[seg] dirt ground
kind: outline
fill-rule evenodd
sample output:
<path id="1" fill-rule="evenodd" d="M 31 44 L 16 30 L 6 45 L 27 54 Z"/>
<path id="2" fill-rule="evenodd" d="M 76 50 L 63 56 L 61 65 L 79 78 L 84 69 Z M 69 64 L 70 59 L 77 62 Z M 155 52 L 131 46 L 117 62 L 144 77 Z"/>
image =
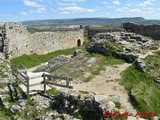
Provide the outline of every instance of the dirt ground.
<path id="1" fill-rule="evenodd" d="M 101 72 L 100 75 L 95 76 L 90 82 L 74 83 L 72 83 L 73 87 L 73 90 L 80 91 L 87 91 L 92 92 L 94 93 L 108 96 L 109 95 L 116 95 L 120 96 L 120 101 L 122 105 L 123 106 L 128 110 L 133 113 L 137 113 L 136 112 L 129 100 L 129 97 L 126 90 L 125 90 L 123 86 L 119 85 L 119 79 L 121 79 L 121 75 L 119 75 L 131 65 L 131 64 L 126 63 L 121 65 L 108 66 L 107 65 L 106 70 Z"/>

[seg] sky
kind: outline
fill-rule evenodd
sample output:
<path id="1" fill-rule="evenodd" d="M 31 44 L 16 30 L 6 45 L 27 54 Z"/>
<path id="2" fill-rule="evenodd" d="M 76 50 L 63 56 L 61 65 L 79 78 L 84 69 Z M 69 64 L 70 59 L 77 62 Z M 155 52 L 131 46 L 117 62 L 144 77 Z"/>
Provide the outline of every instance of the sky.
<path id="1" fill-rule="evenodd" d="M 160 0 L 1 0 L 0 3 L 0 22 L 16 22 L 32 20 L 54 19 L 75 18 L 113 18 L 132 17 L 143 17 L 146 19 L 159 19 L 160 21 Z"/>

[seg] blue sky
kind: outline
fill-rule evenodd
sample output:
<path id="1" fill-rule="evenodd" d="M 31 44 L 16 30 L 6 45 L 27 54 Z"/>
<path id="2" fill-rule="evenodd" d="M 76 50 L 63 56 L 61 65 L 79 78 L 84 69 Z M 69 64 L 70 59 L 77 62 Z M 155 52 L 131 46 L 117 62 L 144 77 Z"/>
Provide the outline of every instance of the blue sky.
<path id="1" fill-rule="evenodd" d="M 133 17 L 143 17 L 147 19 L 160 19 L 160 0 L 1 0 L 0 5 L 0 22 L 13 22 L 29 20 L 53 19 L 74 18 L 90 18 L 94 17 L 109 18 Z"/>

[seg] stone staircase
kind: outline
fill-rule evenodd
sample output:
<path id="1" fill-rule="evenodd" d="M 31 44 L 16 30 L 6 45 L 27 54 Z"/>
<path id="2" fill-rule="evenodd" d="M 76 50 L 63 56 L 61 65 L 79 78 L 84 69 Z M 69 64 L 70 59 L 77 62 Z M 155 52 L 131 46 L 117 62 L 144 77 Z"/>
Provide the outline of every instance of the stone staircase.
<path id="1" fill-rule="evenodd" d="M 31 94 L 35 94 L 39 92 L 44 91 L 44 84 L 42 84 L 43 79 L 42 74 L 44 73 L 49 74 L 45 72 L 39 72 L 35 73 L 31 72 L 27 72 L 27 73 L 29 77 L 29 86 L 30 84 L 29 91 L 30 96 Z M 21 84 L 20 83 L 20 87 L 27 95 L 27 87 L 25 85 Z M 46 85 L 46 90 L 52 89 L 50 88 L 52 87 L 47 86 Z"/>

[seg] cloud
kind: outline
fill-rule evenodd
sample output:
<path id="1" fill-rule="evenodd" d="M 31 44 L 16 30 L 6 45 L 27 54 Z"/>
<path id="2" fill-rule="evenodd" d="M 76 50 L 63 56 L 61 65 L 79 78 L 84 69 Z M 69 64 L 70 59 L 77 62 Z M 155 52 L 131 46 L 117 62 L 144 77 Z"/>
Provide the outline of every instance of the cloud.
<path id="1" fill-rule="evenodd" d="M 120 1 L 118 0 L 113 0 L 113 4 L 116 5 L 120 5 Z"/>
<path id="2" fill-rule="evenodd" d="M 130 12 L 134 13 L 138 13 L 142 12 L 141 9 L 137 8 L 133 9 L 131 9 L 127 7 L 122 7 L 124 8 L 118 8 L 114 11 L 121 12 L 130 13 Z"/>
<path id="3" fill-rule="evenodd" d="M 27 6 L 39 8 L 43 6 L 42 5 L 34 1 L 24 0 L 23 2 L 25 3 L 23 4 Z"/>
<path id="4" fill-rule="evenodd" d="M 68 3 L 58 2 L 57 4 L 61 6 L 77 6 L 77 4 L 75 3 Z"/>
<path id="5" fill-rule="evenodd" d="M 62 12 L 73 12 L 71 13 L 76 12 L 95 12 L 95 10 L 93 9 L 89 9 L 77 6 L 70 6 L 68 7 L 58 8 L 58 10 L 60 10 Z"/>
<path id="6" fill-rule="evenodd" d="M 28 15 L 28 13 L 26 12 L 20 12 L 21 15 Z"/>
<path id="7" fill-rule="evenodd" d="M 69 12 L 65 11 L 64 12 L 60 12 L 60 14 L 69 14 Z"/>
<path id="8" fill-rule="evenodd" d="M 129 12 L 140 13 L 141 11 L 141 10 L 137 8 L 135 9 L 130 9 Z"/>
<path id="9" fill-rule="evenodd" d="M 40 13 L 47 10 L 44 6 L 38 3 L 39 2 L 44 2 L 44 0 L 37 0 L 33 1 L 27 0 L 22 1 L 24 2 L 24 5 L 31 7 L 37 8 L 34 10 L 30 10 L 26 12 L 23 11 L 19 13 L 22 15 L 28 15 L 36 13 Z"/>
<path id="10" fill-rule="evenodd" d="M 85 0 L 60 0 L 58 1 L 70 2 L 78 2 L 87 1 Z"/>
<path id="11" fill-rule="evenodd" d="M 145 1 L 144 2 L 137 5 L 137 6 L 144 7 L 154 4 L 152 3 L 156 1 L 154 0 L 147 0 Z"/>

